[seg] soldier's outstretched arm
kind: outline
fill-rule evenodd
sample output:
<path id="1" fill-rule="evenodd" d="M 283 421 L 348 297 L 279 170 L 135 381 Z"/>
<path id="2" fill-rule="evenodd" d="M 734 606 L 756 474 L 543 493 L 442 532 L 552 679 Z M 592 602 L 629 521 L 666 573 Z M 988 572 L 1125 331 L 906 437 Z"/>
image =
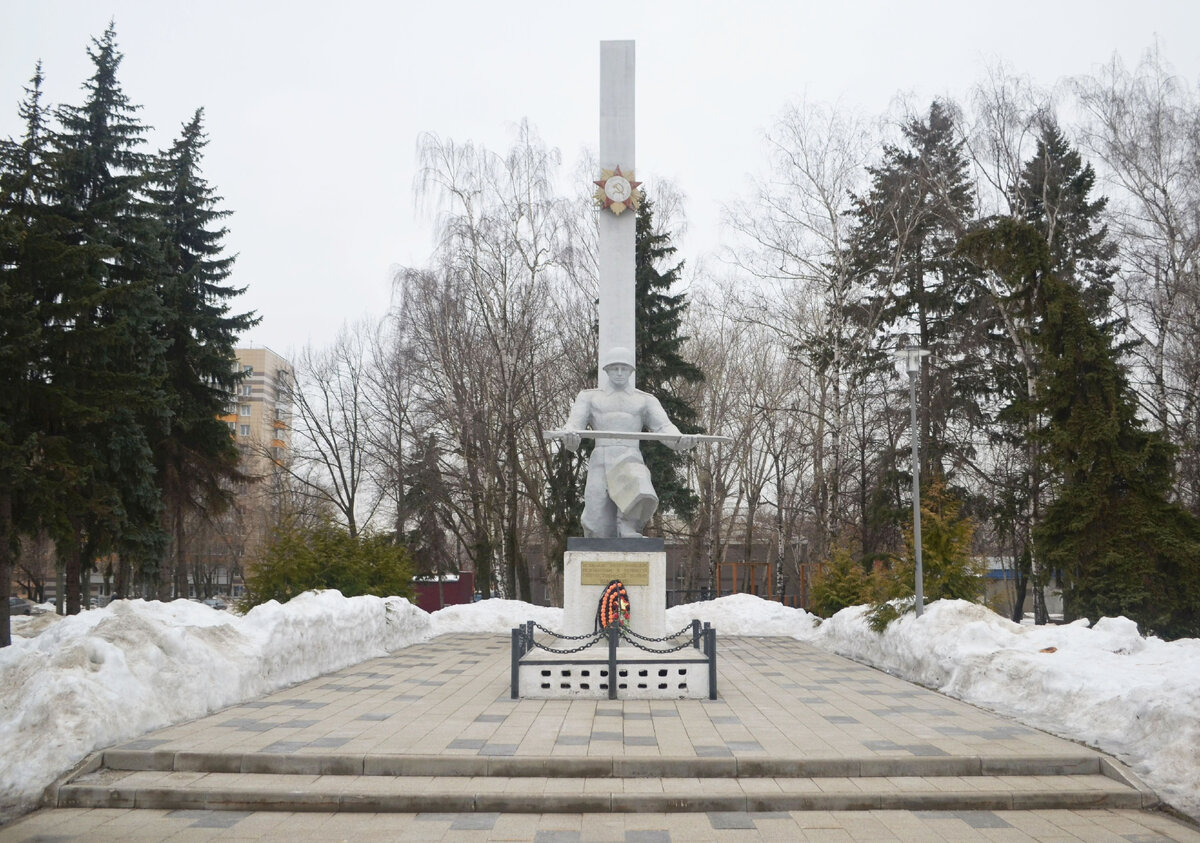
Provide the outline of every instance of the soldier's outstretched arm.
<path id="1" fill-rule="evenodd" d="M 685 451 L 694 448 L 697 443 L 693 436 L 681 433 L 677 427 L 669 418 L 658 399 L 648 395 L 646 414 L 646 427 L 655 433 L 676 434 L 679 438 L 672 443 L 667 443 L 669 447 L 676 451 Z"/>

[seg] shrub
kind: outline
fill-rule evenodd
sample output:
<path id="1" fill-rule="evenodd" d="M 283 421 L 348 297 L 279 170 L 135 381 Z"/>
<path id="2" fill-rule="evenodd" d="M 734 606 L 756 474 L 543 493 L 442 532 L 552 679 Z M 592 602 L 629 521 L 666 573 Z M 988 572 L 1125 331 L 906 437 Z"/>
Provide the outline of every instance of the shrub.
<path id="1" fill-rule="evenodd" d="M 336 589 L 346 596 L 368 595 L 413 597 L 413 565 L 407 550 L 384 535 L 351 536 L 348 531 L 333 523 L 324 523 L 314 528 L 288 524 L 279 528 L 257 562 L 248 573 L 241 608 L 245 610 L 270 600 L 284 602 L 306 591 L 316 589 Z"/>
<path id="2" fill-rule="evenodd" d="M 842 609 L 871 602 L 874 596 L 875 585 L 861 563 L 855 559 L 846 543 L 840 543 L 832 549 L 830 557 L 820 567 L 813 580 L 811 609 L 814 613 L 823 617 L 830 617 Z"/>
<path id="3" fill-rule="evenodd" d="M 974 533 L 974 521 L 961 515 L 961 501 L 947 489 L 942 478 L 936 477 L 924 492 L 921 505 L 923 590 L 926 601 L 955 598 L 979 603 L 983 596 L 983 564 L 971 558 L 971 545 Z M 869 620 L 870 627 L 880 632 L 893 620 L 915 608 L 915 547 L 911 525 L 905 530 L 906 556 L 895 563 L 885 575 Z"/>

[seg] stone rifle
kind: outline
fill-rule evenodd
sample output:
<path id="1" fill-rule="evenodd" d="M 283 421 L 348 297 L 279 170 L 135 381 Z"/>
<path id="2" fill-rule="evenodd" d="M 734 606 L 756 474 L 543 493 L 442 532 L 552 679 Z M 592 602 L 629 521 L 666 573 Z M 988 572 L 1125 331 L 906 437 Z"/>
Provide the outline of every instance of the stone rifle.
<path id="1" fill-rule="evenodd" d="M 559 439 L 568 434 L 576 434 L 582 438 L 609 439 L 627 439 L 657 441 L 670 443 L 684 436 L 690 436 L 696 443 L 707 442 L 725 442 L 730 443 L 734 440 L 730 437 L 715 435 L 662 433 L 650 432 L 612 431 L 604 430 L 584 429 L 586 430 L 554 430 L 544 431 L 542 435 L 545 440 Z"/>

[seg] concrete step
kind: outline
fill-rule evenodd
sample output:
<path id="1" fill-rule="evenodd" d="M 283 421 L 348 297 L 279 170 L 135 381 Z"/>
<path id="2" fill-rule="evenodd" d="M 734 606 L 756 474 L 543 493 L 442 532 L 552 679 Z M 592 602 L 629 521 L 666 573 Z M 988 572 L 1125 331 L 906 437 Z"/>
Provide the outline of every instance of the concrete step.
<path id="1" fill-rule="evenodd" d="M 1074 755 L 1034 756 L 978 756 L 797 758 L 762 756 L 745 757 L 581 756 L 506 756 L 310 753 L 220 753 L 161 750 L 108 749 L 101 753 L 87 772 L 102 768 L 130 771 L 321 775 L 506 777 L 618 777 L 741 778 L 774 777 L 803 778 L 844 777 L 1042 776 L 1111 774 L 1107 768 L 1116 768 L 1109 760 L 1091 751 Z"/>
<path id="2" fill-rule="evenodd" d="M 933 776 L 692 778 L 688 777 L 395 776 L 174 772 L 100 769 L 59 787 L 54 804 L 62 808 L 111 808 L 379 812 L 453 812 L 562 813 L 841 810 L 1007 810 L 1145 807 L 1146 793 L 1103 774 Z"/>

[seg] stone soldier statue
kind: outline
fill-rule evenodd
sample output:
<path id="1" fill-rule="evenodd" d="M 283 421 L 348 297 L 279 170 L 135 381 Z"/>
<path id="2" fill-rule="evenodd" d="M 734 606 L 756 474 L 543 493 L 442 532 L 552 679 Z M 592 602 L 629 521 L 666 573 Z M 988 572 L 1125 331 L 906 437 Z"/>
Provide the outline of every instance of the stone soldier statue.
<path id="1" fill-rule="evenodd" d="M 582 523 L 586 537 L 640 537 L 643 529 L 657 508 L 658 500 L 642 457 L 636 435 L 648 429 L 677 451 L 689 450 L 697 443 L 696 436 L 682 434 L 670 420 L 658 400 L 650 394 L 634 388 L 630 382 L 634 369 L 633 356 L 627 348 L 615 347 L 606 354 L 602 367 L 609 380 L 608 387 L 584 390 L 576 398 L 563 431 L 557 433 L 566 448 L 576 452 L 581 442 L 580 432 L 590 427 L 596 430 L 634 434 L 628 438 L 606 438 L 598 436 L 588 465 Z"/>

